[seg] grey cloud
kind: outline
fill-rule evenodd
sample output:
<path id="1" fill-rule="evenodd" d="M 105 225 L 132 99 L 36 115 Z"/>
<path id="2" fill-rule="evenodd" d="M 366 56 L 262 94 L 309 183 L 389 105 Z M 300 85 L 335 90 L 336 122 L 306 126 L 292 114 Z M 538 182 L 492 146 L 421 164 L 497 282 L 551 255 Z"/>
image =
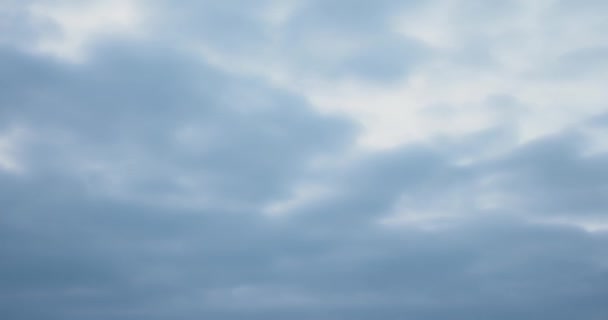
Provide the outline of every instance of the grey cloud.
<path id="1" fill-rule="evenodd" d="M 161 50 L 124 50 L 119 47 L 97 49 L 100 59 L 82 68 L 45 64 L 33 58 L 15 58 L 16 62 L 5 59 L 14 71 L 5 74 L 4 81 L 11 83 L 4 98 L 2 110 L 8 122 L 40 129 L 40 145 L 35 150 L 49 153 L 37 155 L 34 159 L 46 158 L 47 165 L 63 166 L 74 158 L 81 162 L 114 166 L 115 174 L 127 176 L 135 188 L 152 188 L 156 180 L 163 184 L 161 192 L 169 192 L 171 177 L 182 176 L 213 185 L 209 193 L 219 192 L 217 196 L 232 194 L 241 201 L 264 201 L 269 194 L 280 193 L 289 179 L 305 167 L 306 161 L 323 151 L 338 148 L 352 137 L 353 126 L 344 120 L 315 115 L 302 99 L 273 91 L 251 80 L 230 79 L 187 56 L 165 57 L 169 52 Z M 191 136 L 179 141 L 180 129 Z M 262 105 L 256 106 L 246 99 L 262 100 Z M 57 148 L 68 154 L 53 152 Z M 251 94 L 240 98 L 242 92 Z M 17 82 L 10 82 L 14 74 Z"/>
<path id="2" fill-rule="evenodd" d="M 309 1 L 304 4 L 301 11 L 296 16 L 296 21 L 299 16 L 316 23 L 311 23 L 307 26 L 326 28 L 329 29 L 342 29 L 348 32 L 354 32 L 368 34 L 373 34 L 376 30 L 387 27 L 387 23 L 391 22 L 386 18 L 402 10 L 410 9 L 422 6 L 422 3 L 418 1 L 406 1 L 384 0 L 377 1 L 373 3 L 361 0 L 351 1 L 343 1 L 339 0 L 330 2 L 322 1 Z"/>
<path id="3" fill-rule="evenodd" d="M 284 28 L 286 47 L 291 48 L 287 55 L 298 57 L 295 63 L 300 65 L 300 69 L 305 70 L 311 68 L 320 74 L 331 77 L 352 77 L 367 81 L 383 82 L 396 80 L 405 76 L 434 53 L 422 43 L 396 33 L 388 23 L 391 17 L 405 9 L 419 5 L 417 1 L 378 1 L 373 3 L 364 1 L 312 1 L 295 12 Z M 341 42 L 351 43 L 355 48 L 338 55 L 333 60 L 326 57 L 332 57 L 332 42 L 340 46 Z M 308 42 L 314 43 L 315 39 L 325 39 L 326 46 L 309 46 Z"/>
<path id="4" fill-rule="evenodd" d="M 604 165 L 608 159 L 605 153 L 585 155 L 585 141 L 583 137 L 575 132 L 564 132 L 564 133 L 535 141 L 517 150 L 495 163 L 494 173 L 503 175 L 500 188 L 513 195 L 511 205 L 516 206 L 520 205 L 521 210 L 527 215 L 531 214 L 582 217 L 588 215 L 597 215 L 604 216 L 606 212 L 606 195 L 608 191 L 608 172 Z"/>
<path id="5" fill-rule="evenodd" d="M 597 47 L 591 47 L 574 50 L 564 54 L 553 64 L 548 67 L 546 72 L 551 76 L 563 79 L 573 79 L 580 78 L 591 75 L 600 74 L 608 68 L 608 47 L 602 46 Z"/>
<path id="6" fill-rule="evenodd" d="M 604 113 L 599 114 L 594 117 L 591 117 L 587 123 L 584 123 L 588 126 L 592 128 L 597 128 L 597 127 L 601 128 L 608 127 L 608 112 L 604 112 Z"/>
<path id="7" fill-rule="evenodd" d="M 37 40 L 43 35 L 50 34 L 58 31 L 55 25 L 49 21 L 43 21 L 33 18 L 28 10 L 28 6 L 36 2 L 32 0 L 14 1 L 16 0 L 5 0 L 0 5 L 0 15 L 2 19 L 0 22 L 0 45 L 8 45 L 20 47 L 25 47 L 27 44 Z"/>
<path id="8" fill-rule="evenodd" d="M 563 13 L 567 12 L 580 14 L 583 13 L 593 13 L 597 14 L 600 12 L 597 10 L 607 9 L 606 2 L 599 0 L 585 0 L 581 1 L 565 0 L 557 0 L 553 5 L 554 9 Z"/>
<path id="9" fill-rule="evenodd" d="M 456 315 L 463 318 L 479 314 L 497 317 L 518 315 L 524 319 L 535 319 L 540 314 L 563 320 L 575 312 L 583 319 L 593 319 L 607 311 L 599 299 L 606 292 L 605 235 L 590 235 L 577 229 L 535 226 L 516 220 L 485 219 L 469 221 L 440 232 L 424 232 L 414 228 L 387 230 L 363 224 L 353 233 L 334 223 L 331 236 L 319 234 L 316 228 L 281 224 L 246 214 L 161 209 L 109 201 L 96 201 L 76 190 L 62 196 L 57 194 L 38 200 L 26 210 L 10 210 L 2 225 L 2 256 L 12 258 L 3 264 L 3 314 L 25 319 L 34 318 L 36 313 L 20 306 L 35 304 L 52 318 L 133 319 L 168 316 L 189 319 L 212 316 L 222 319 L 290 316 L 299 319 L 322 317 L 368 319 L 382 313 L 391 319 L 406 316 L 428 319 L 448 319 Z M 69 188 L 55 184 L 37 191 Z M 295 297 L 291 301 L 277 294 Z M 270 300 L 275 304 L 258 304 Z"/>
<path id="10" fill-rule="evenodd" d="M 588 233 L 579 228 L 529 222 L 530 218 L 562 216 L 605 215 L 606 154 L 584 154 L 585 138 L 572 129 L 466 165 L 457 163 L 463 155 L 480 153 L 512 138 L 510 128 L 495 128 L 469 136 L 444 139 L 382 151 L 357 153 L 344 164 L 316 168 L 311 163 L 318 157 L 342 156 L 352 146 L 356 127 L 345 119 L 320 115 L 309 107 L 305 100 L 260 83 L 259 79 L 241 78 L 217 70 L 193 56 L 157 44 L 108 42 L 92 46 L 89 64 L 73 65 L 3 47 L 0 53 L 0 127 L 21 126 L 30 134 L 22 146 L 23 175 L 0 170 L 0 316 L 9 319 L 378 319 L 514 319 L 599 319 L 608 313 L 604 300 L 608 291 L 607 233 Z M 290 192 L 308 180 L 324 184 L 331 192 L 288 211 L 284 217 L 268 217 L 262 213 L 267 204 L 290 197 Z M 440 228 L 428 231 L 416 225 L 386 226 L 376 223 L 394 211 L 402 200 L 406 210 L 422 214 L 431 211 L 448 214 Z M 510 200 L 494 210 L 480 209 L 474 201 L 479 191 L 506 194 Z M 483 188 L 478 182 L 496 175 L 507 178 Z M 508 105 L 517 103 L 503 96 L 494 102 Z M 604 115 L 584 123 L 602 123 Z"/>
<path id="11" fill-rule="evenodd" d="M 356 228 L 384 218 L 391 212 L 407 217 L 413 214 L 422 217 L 435 214 L 447 217 L 474 216 L 493 214 L 516 216 L 526 219 L 569 219 L 581 221 L 606 217 L 608 176 L 605 164 L 608 160 L 605 153 L 587 154 L 588 141 L 578 127 L 532 141 L 506 152 L 496 147 L 497 142 L 508 146 L 515 137 L 512 129 L 507 127 L 488 130 L 457 139 L 441 139 L 425 145 L 408 145 L 384 152 L 378 152 L 366 155 L 335 171 L 326 173 L 326 177 L 331 177 L 330 187 L 332 195 L 297 208 L 295 216 L 302 221 L 331 221 L 347 228 Z M 479 155 L 489 154 L 464 165 L 459 162 L 463 156 Z M 604 116 L 600 115 L 582 123 L 597 122 Z"/>
<path id="12" fill-rule="evenodd" d="M 386 82 L 400 79 L 416 68 L 419 63 L 426 60 L 432 53 L 425 45 L 418 41 L 395 33 L 386 22 L 390 16 L 406 8 L 417 6 L 419 2 L 387 1 L 377 1 L 373 3 L 362 1 L 341 1 L 325 2 L 321 1 L 295 2 L 295 9 L 282 24 L 274 25 L 263 19 L 276 3 L 271 1 L 249 2 L 242 1 L 232 2 L 207 1 L 187 4 L 178 8 L 170 3 L 163 4 L 160 10 L 171 12 L 170 16 L 179 21 L 170 20 L 158 24 L 159 34 L 175 39 L 182 39 L 181 33 L 191 34 L 207 47 L 227 56 L 253 63 L 277 63 L 294 73 L 306 77 L 327 77 L 335 79 L 353 77 L 363 81 Z M 193 37 L 186 37 L 186 41 L 192 41 Z"/>

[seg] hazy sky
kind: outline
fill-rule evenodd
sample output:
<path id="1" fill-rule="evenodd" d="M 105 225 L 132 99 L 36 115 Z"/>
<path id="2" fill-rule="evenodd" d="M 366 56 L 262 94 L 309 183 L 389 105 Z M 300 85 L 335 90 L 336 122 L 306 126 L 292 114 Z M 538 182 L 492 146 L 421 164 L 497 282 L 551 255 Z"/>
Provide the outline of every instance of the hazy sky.
<path id="1" fill-rule="evenodd" d="M 215 320 L 471 320 L 605 320 L 608 313 L 608 0 L 129 0 L 0 0 L 0 318 L 8 320 L 148 320 L 152 319 Z"/>

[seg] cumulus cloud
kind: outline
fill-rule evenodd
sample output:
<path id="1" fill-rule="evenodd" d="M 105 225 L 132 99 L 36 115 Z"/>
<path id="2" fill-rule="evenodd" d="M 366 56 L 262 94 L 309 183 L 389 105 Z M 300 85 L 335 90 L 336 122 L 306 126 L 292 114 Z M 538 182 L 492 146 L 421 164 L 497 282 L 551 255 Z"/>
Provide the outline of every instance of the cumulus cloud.
<path id="1" fill-rule="evenodd" d="M 0 316 L 9 319 L 455 319 L 603 319 L 608 313 L 604 300 L 608 292 L 608 186 L 605 95 L 601 88 L 606 76 L 601 13 L 607 8 L 599 1 L 428 1 L 205 1 L 176 4 L 161 0 L 119 2 L 7 1 L 0 8 L 0 50 Z"/>

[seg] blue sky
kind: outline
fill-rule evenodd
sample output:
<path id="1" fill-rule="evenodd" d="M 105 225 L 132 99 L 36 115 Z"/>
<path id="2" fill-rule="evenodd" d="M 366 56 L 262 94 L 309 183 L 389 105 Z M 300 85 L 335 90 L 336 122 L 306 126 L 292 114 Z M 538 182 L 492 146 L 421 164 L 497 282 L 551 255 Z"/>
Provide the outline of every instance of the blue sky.
<path id="1" fill-rule="evenodd" d="M 215 0 L 193 1 L 139 0 L 1 0 L 0 5 L 0 317 L 12 320 L 235 319 L 388 319 L 566 319 L 599 320 L 608 317 L 608 89 L 608 3 L 596 0 L 434 0 L 430 1 L 364 0 Z"/>

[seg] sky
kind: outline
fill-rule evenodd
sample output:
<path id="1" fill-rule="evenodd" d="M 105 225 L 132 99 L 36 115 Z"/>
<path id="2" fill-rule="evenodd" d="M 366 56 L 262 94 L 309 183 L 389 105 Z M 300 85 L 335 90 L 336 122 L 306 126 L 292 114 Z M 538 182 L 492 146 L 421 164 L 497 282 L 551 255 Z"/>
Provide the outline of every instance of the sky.
<path id="1" fill-rule="evenodd" d="M 156 319 L 265 320 L 456 320 L 461 319 L 604 320 L 608 315 L 608 2 L 599 0 L 95 0 L 0 0 L 0 318 L 12 320 L 152 320 Z"/>

